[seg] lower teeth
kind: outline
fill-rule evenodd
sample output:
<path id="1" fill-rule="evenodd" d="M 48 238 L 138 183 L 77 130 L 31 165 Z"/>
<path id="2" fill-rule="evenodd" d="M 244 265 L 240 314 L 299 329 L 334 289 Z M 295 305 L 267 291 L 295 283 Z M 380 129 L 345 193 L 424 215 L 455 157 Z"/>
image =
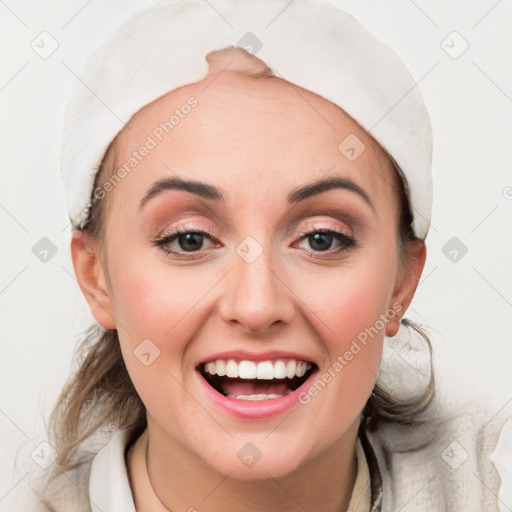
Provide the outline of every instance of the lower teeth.
<path id="1" fill-rule="evenodd" d="M 292 390 L 288 390 L 283 394 L 258 394 L 246 395 L 242 394 L 232 395 L 226 395 L 230 398 L 232 398 L 240 400 L 248 400 L 257 401 L 269 399 L 278 398 L 288 394 L 292 392 Z"/>

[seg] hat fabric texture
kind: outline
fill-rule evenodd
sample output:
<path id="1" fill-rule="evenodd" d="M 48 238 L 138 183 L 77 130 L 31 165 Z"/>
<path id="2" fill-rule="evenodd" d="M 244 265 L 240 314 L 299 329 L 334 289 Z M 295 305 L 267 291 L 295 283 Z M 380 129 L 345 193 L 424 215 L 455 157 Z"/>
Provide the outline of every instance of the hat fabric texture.
<path id="1" fill-rule="evenodd" d="M 406 182 L 413 218 L 413 229 L 416 236 L 425 239 L 430 224 L 432 197 L 431 165 L 432 159 L 432 134 L 430 120 L 418 87 L 399 57 L 385 44 L 373 36 L 356 19 L 323 0 L 216 0 L 214 8 L 203 0 L 168 0 L 148 6 L 129 17 L 91 56 L 80 73 L 69 98 L 64 117 L 61 163 L 69 215 L 74 228 L 82 228 L 87 218 L 95 176 L 108 145 L 137 111 L 173 89 L 202 80 L 208 73 L 207 53 L 232 45 L 245 48 L 272 68 L 275 75 L 321 96 L 343 109 L 380 143 L 395 161 Z M 349 138 L 340 142 L 340 150 L 348 148 L 347 159 L 354 152 Z"/>

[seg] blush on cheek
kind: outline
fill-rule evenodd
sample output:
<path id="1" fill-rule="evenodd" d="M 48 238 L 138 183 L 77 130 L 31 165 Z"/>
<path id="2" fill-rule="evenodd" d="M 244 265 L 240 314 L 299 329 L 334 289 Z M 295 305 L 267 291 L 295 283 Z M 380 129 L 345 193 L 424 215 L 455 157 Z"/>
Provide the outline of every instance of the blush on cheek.
<path id="1" fill-rule="evenodd" d="M 163 269 L 154 263 L 140 266 L 145 270 L 141 273 L 139 266 L 125 265 L 123 271 L 119 273 L 116 285 L 120 299 L 116 309 L 116 314 L 120 322 L 130 334 L 127 339 L 132 350 L 145 339 L 149 339 L 161 349 L 161 359 L 168 366 L 176 366 L 181 359 L 177 356 L 186 350 L 191 337 L 201 329 L 204 321 L 204 309 L 209 304 L 207 300 L 202 300 L 214 283 L 214 276 L 204 280 L 184 270 L 173 272 L 167 267 Z"/>
<path id="2" fill-rule="evenodd" d="M 318 312 L 318 317 L 328 329 L 323 328 L 322 332 L 326 331 L 327 338 L 334 338 L 348 343 L 366 329 L 374 326 L 379 317 L 385 310 L 386 297 L 375 293 L 376 288 L 372 286 L 365 286 L 365 282 L 361 280 L 359 284 L 340 284 L 336 291 L 329 294 L 330 300 L 312 305 L 311 309 Z"/>
<path id="3" fill-rule="evenodd" d="M 380 319 L 380 315 L 385 312 L 388 291 L 379 280 L 379 276 L 353 272 L 350 276 L 345 275 L 336 282 L 325 283 L 328 289 L 322 288 L 325 296 L 330 297 L 329 302 L 316 297 L 314 303 L 308 301 L 308 306 L 318 315 L 311 315 L 310 320 L 316 331 L 320 334 L 328 352 L 328 358 L 325 362 L 323 372 L 330 373 L 334 372 L 333 387 L 334 392 L 329 396 L 329 400 L 333 400 L 332 406 L 339 411 L 341 421 L 345 415 L 358 413 L 363 407 L 374 385 L 380 364 L 385 330 L 385 325 Z"/>

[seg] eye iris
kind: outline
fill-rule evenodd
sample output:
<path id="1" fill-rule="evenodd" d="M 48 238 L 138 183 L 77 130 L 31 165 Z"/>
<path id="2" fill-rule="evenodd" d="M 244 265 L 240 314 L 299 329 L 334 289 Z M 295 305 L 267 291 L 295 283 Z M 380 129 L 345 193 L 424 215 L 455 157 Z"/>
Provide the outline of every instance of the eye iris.
<path id="1" fill-rule="evenodd" d="M 196 250 L 200 248 L 202 244 L 202 239 L 203 235 L 199 233 L 186 233 L 178 237 L 179 243 L 181 249 L 187 251 L 192 251 Z"/>
<path id="2" fill-rule="evenodd" d="M 333 236 L 327 233 L 316 233 L 308 237 L 310 241 L 311 247 L 315 250 L 324 250 L 329 248 L 332 243 Z"/>

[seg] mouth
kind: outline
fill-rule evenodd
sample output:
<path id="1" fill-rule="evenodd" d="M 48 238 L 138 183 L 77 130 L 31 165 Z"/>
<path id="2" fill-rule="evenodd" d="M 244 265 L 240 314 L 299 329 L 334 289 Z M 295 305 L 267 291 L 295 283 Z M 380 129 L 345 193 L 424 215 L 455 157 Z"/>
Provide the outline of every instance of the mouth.
<path id="1" fill-rule="evenodd" d="M 240 401 L 249 401 L 258 402 L 275 400 L 292 393 L 300 388 L 318 368 L 315 363 L 293 358 L 280 358 L 271 360 L 259 361 L 228 359 L 217 359 L 206 362 L 200 363 L 196 368 L 206 383 L 218 393 L 225 397 Z"/>

